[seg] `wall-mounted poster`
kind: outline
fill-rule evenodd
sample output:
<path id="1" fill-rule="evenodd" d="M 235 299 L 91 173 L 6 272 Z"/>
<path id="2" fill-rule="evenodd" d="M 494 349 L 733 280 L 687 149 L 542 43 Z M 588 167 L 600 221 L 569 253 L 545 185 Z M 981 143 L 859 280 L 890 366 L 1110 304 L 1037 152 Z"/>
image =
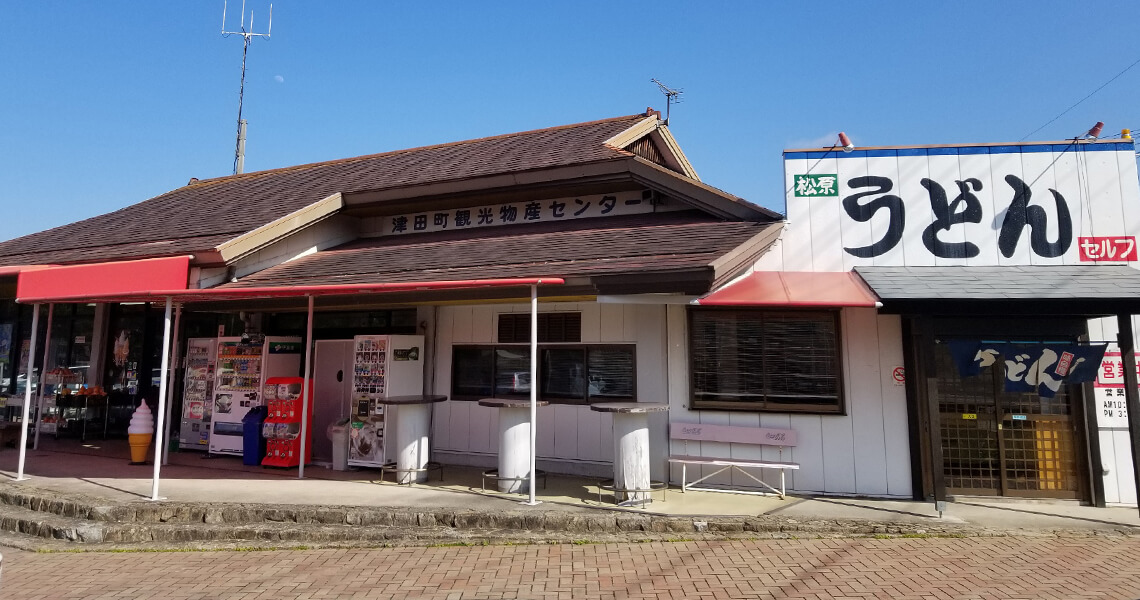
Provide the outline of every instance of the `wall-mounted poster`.
<path id="1" fill-rule="evenodd" d="M 10 359 L 12 332 L 13 328 L 12 324 L 0 325 L 0 364 L 5 364 L 9 363 Z"/>

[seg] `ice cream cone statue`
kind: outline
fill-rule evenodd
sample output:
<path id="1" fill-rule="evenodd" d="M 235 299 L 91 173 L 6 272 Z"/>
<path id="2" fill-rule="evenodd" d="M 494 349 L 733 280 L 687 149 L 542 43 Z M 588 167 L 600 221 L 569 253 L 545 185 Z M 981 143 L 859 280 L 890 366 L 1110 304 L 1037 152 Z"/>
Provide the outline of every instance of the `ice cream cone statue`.
<path id="1" fill-rule="evenodd" d="M 131 464 L 145 464 L 148 450 L 154 434 L 154 422 L 152 413 L 144 400 L 142 400 L 132 416 L 128 429 L 128 435 L 131 454 Z"/>

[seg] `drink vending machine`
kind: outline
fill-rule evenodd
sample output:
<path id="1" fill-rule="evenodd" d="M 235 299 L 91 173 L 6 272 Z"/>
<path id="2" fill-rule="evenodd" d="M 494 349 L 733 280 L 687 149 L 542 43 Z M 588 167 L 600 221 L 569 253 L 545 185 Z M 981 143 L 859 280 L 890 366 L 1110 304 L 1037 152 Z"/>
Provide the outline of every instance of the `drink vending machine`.
<path id="1" fill-rule="evenodd" d="M 313 408 L 312 380 L 310 381 L 309 392 L 302 397 L 304 379 L 300 377 L 273 377 L 266 380 L 263 390 L 263 397 L 268 410 L 268 416 L 263 424 L 262 433 L 266 440 L 266 455 L 261 464 L 264 466 L 293 467 L 299 466 L 301 454 L 301 430 L 303 402 L 308 401 L 308 413 L 307 442 L 305 446 L 305 464 L 311 463 L 312 449 L 312 430 Z"/>
<path id="2" fill-rule="evenodd" d="M 293 377 L 300 372 L 302 340 L 298 337 L 280 337 L 252 336 L 248 339 L 236 337 L 222 337 L 217 340 L 217 360 L 212 419 L 208 452 L 237 455 L 243 455 L 243 419 L 250 408 L 261 405 L 261 393 L 266 379 L 270 377 Z"/>
<path id="3" fill-rule="evenodd" d="M 353 345 L 354 357 L 350 419 L 348 465 L 379 467 L 385 464 L 386 427 L 388 423 L 384 399 L 392 396 L 423 395 L 423 336 L 408 335 L 355 336 Z"/>

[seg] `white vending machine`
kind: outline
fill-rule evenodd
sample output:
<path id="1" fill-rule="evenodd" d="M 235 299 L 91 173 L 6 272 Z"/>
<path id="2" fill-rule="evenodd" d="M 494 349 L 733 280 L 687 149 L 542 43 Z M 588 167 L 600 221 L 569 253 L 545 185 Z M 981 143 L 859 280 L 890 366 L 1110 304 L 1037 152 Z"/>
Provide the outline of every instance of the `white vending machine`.
<path id="1" fill-rule="evenodd" d="M 182 399 L 182 415 L 178 449 L 200 450 L 204 451 L 208 449 L 213 400 L 213 389 L 215 381 L 216 357 L 216 338 L 192 338 L 187 341 L 187 349 L 185 355 L 184 383 Z"/>
<path id="2" fill-rule="evenodd" d="M 253 336 L 245 341 L 239 337 L 223 337 L 217 339 L 216 375 L 214 388 L 209 443 L 209 453 L 241 455 L 243 451 L 243 418 L 250 408 L 262 405 L 260 393 L 266 379 L 270 377 L 294 377 L 300 373 L 302 343 L 299 337 L 284 337 Z"/>
<path id="3" fill-rule="evenodd" d="M 424 337 L 414 335 L 371 336 L 356 336 L 353 341 L 353 370 L 348 465 L 377 467 L 385 465 L 386 426 L 387 408 L 383 402 L 386 397 L 423 394 Z"/>

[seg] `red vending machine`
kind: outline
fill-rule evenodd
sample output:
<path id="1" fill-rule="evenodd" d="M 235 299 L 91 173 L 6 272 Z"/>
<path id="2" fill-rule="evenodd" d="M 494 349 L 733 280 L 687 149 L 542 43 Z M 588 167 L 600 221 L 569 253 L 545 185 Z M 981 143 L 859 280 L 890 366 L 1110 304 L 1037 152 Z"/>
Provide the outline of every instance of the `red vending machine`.
<path id="1" fill-rule="evenodd" d="M 268 408 L 268 415 L 263 426 L 263 433 L 266 440 L 266 455 L 262 462 L 262 466 L 289 467 L 299 466 L 301 445 L 302 399 L 303 377 L 274 377 L 266 380 L 262 395 Z M 313 410 L 312 397 L 312 381 L 308 394 L 304 395 L 308 402 L 308 428 L 309 440 L 306 444 L 305 461 L 307 465 L 311 461 L 312 451 L 311 443 Z"/>

